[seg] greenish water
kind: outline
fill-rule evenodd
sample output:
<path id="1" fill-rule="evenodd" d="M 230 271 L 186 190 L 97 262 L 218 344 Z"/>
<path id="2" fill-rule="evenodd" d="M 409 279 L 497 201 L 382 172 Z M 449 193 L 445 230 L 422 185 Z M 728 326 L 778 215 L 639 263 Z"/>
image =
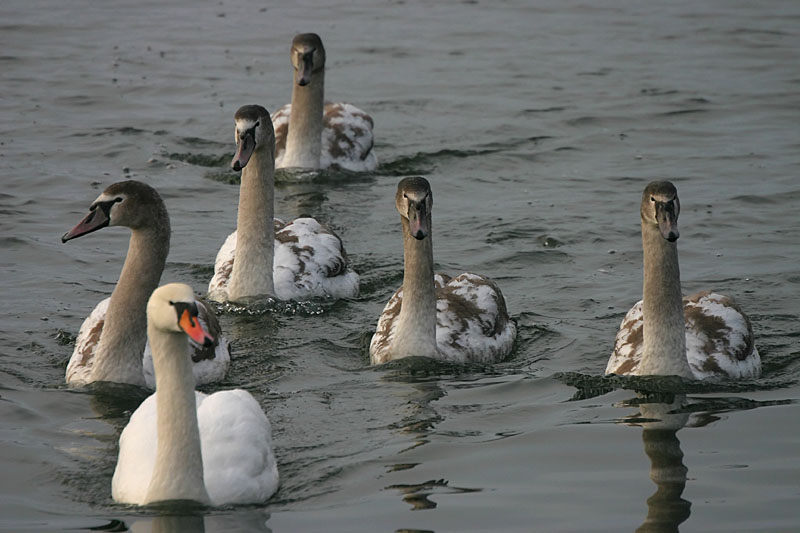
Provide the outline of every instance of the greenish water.
<path id="1" fill-rule="evenodd" d="M 799 304 L 800 98 L 800 5 L 792 1 L 635 3 L 629 2 L 331 2 L 324 6 L 220 2 L 10 1 L 0 5 L 0 176 L 0 231 L 5 306 L 0 331 L 0 527 L 9 531 L 83 530 L 104 525 L 141 531 L 492 531 L 786 531 L 800 529 L 800 424 Z M 223 167 L 233 150 L 233 113 L 241 104 L 260 103 L 272 111 L 290 100 L 289 42 L 296 32 L 319 32 L 328 53 L 327 96 L 367 109 L 374 118 L 380 167 L 375 174 L 280 174 L 275 215 L 285 219 L 311 213 L 338 231 L 363 282 L 355 300 L 222 308 L 221 322 L 233 344 L 234 362 L 223 388 L 243 387 L 255 395 L 272 421 L 282 488 L 266 505 L 216 509 L 137 509 L 113 504 L 109 491 L 119 433 L 143 396 L 133 389 L 68 390 L 62 383 L 72 339 L 86 314 L 113 289 L 125 255 L 128 231 L 112 228 L 63 246 L 59 239 L 107 184 L 129 177 L 147 181 L 162 193 L 173 221 L 172 247 L 162 282 L 182 280 L 203 292 L 211 275 L 214 255 L 236 222 L 236 177 Z M 641 249 L 638 208 L 641 189 L 652 179 L 672 179 L 682 198 L 680 254 L 684 292 L 712 288 L 736 298 L 752 319 L 765 372 L 760 381 L 717 385 L 601 377 L 622 315 L 641 295 Z M 484 273 L 498 281 L 520 330 L 512 357 L 498 365 L 457 367 L 416 360 L 369 368 L 366 348 L 381 309 L 402 280 L 402 245 L 393 197 L 400 176 L 423 173 L 432 182 L 434 251 L 439 271 Z M 656 391 L 643 404 L 633 389 Z"/>

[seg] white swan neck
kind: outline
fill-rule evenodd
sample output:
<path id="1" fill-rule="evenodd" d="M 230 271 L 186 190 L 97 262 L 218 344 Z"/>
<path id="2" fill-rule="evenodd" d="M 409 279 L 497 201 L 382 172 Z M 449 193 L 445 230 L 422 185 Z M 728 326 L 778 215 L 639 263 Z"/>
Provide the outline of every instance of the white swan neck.
<path id="1" fill-rule="evenodd" d="M 269 146 L 263 146 L 254 151 L 249 162 L 242 170 L 237 221 L 237 240 L 233 267 L 228 290 L 228 297 L 233 300 L 244 297 L 274 295 L 273 273 L 274 241 L 274 156 Z"/>
<path id="2" fill-rule="evenodd" d="M 95 352 L 91 381 L 111 381 L 145 386 L 142 365 L 142 354 L 145 348 L 147 327 L 146 310 L 147 300 L 158 285 L 165 265 L 169 249 L 170 231 L 169 219 L 166 217 L 151 227 L 132 230 L 128 252 L 117 284 L 111 296 L 100 340 Z"/>
<path id="3" fill-rule="evenodd" d="M 397 319 L 398 323 L 391 350 L 398 356 L 420 355 L 434 357 L 438 355 L 436 344 L 436 299 L 433 266 L 432 231 L 423 240 L 417 240 L 410 234 L 408 220 L 401 217 L 404 246 L 404 270 L 402 307 Z M 428 227 L 431 227 L 429 218 Z"/>
<path id="4" fill-rule="evenodd" d="M 205 488 L 201 447 L 194 388 L 194 378 L 188 353 L 188 341 L 185 334 L 166 332 L 151 326 L 148 331 L 153 357 L 156 381 L 157 419 L 157 444 L 156 459 L 145 503 L 150 503 L 169 500 L 191 500 L 208 504 L 209 498 Z"/>
<path id="5" fill-rule="evenodd" d="M 314 72 L 309 84 L 300 87 L 296 79 L 293 85 L 292 102 L 285 151 L 282 162 L 282 167 L 295 167 L 316 169 L 320 167 L 321 147 L 324 107 L 324 70 Z"/>
<path id="6" fill-rule="evenodd" d="M 677 243 L 668 241 L 663 238 L 657 226 L 642 221 L 642 230 L 644 265 L 643 306 L 643 353 L 638 372 L 643 375 L 678 375 L 689 378 L 693 377 L 686 355 L 685 324 L 678 258 Z"/>

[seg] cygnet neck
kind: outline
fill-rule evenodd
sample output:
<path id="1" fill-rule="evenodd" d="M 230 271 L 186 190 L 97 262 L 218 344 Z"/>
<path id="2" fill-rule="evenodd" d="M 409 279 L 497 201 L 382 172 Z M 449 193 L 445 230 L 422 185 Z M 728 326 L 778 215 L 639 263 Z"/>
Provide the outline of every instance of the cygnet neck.
<path id="1" fill-rule="evenodd" d="M 229 299 L 234 300 L 245 297 L 264 296 L 274 296 L 273 272 L 274 240 L 274 155 L 268 146 L 256 147 L 246 166 L 242 169 L 237 222 L 237 238 L 234 262 L 228 290 Z"/>
<path id="2" fill-rule="evenodd" d="M 642 220 L 642 230 L 644 269 L 643 298 L 643 353 L 638 372 L 644 375 L 677 375 L 693 379 L 686 355 L 685 324 L 678 259 L 677 242 L 670 242 L 663 238 L 657 226 Z"/>
<path id="3" fill-rule="evenodd" d="M 295 78 L 293 86 L 291 110 L 288 129 L 285 152 L 282 163 L 283 167 L 295 167 L 316 169 L 320 167 L 322 130 L 323 126 L 324 100 L 324 69 L 314 72 L 308 84 L 304 86 L 299 85 L 298 81 L 299 71 L 295 71 Z"/>
<path id="4" fill-rule="evenodd" d="M 428 221 L 429 234 L 420 241 L 411 235 L 408 219 L 401 217 L 404 246 L 404 267 L 402 307 L 398 317 L 398 323 L 394 338 L 392 351 L 396 352 L 395 357 L 412 356 L 422 356 L 435 357 L 439 354 L 436 345 L 436 299 L 433 267 L 432 230 L 430 217 Z"/>
<path id="5" fill-rule="evenodd" d="M 170 240 L 170 223 L 165 209 L 163 215 L 158 217 L 151 226 L 132 230 L 127 255 L 117 284 L 111 296 L 100 340 L 96 348 L 91 381 L 107 381 L 145 386 L 142 363 L 142 354 L 145 348 L 147 327 L 146 308 L 148 299 L 157 286 L 165 266 Z"/>

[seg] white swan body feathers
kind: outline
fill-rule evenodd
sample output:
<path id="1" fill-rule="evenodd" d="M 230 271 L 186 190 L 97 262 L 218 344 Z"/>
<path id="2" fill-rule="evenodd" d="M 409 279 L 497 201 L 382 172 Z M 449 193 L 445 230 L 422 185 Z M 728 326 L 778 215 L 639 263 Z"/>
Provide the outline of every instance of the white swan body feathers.
<path id="1" fill-rule="evenodd" d="M 663 181 L 650 183 L 643 193 L 641 210 L 644 257 L 644 297 L 625 316 L 616 337 L 614 351 L 606 367 L 606 374 L 649 375 L 678 375 L 689 378 L 700 379 L 727 377 L 732 378 L 755 378 L 761 375 L 761 360 L 754 343 L 752 328 L 749 319 L 731 298 L 707 290 L 682 298 L 676 241 L 678 237 L 677 221 L 680 205 L 674 184 Z"/>

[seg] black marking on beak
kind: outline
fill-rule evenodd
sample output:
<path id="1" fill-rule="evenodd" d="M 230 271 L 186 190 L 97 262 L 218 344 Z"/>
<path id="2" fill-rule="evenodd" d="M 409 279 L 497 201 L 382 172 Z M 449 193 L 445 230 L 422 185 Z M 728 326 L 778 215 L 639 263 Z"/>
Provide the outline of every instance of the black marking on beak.
<path id="1" fill-rule="evenodd" d="M 253 127 L 240 134 L 237 150 L 231 165 L 234 171 L 239 171 L 246 166 L 256 146 L 255 135 L 255 130 L 260 125 L 258 121 Z"/>
<path id="2" fill-rule="evenodd" d="M 119 202 L 123 199 L 118 197 L 113 200 L 96 202 L 90 206 L 90 212 L 75 226 L 69 231 L 62 235 L 62 244 L 70 240 L 93 232 L 108 226 L 110 222 L 110 212 L 112 205 Z"/>
<path id="3" fill-rule="evenodd" d="M 297 82 L 299 86 L 305 86 L 309 84 L 311 80 L 313 68 L 313 56 L 315 49 L 309 51 L 301 54 L 301 63 L 299 66 L 299 74 Z"/>
<path id="4" fill-rule="evenodd" d="M 679 232 L 677 223 L 678 215 L 675 200 L 670 200 L 665 202 L 655 201 L 655 209 L 656 221 L 663 238 L 670 242 L 675 242 L 679 237 Z"/>
<path id="5" fill-rule="evenodd" d="M 408 199 L 408 214 L 409 226 L 411 234 L 415 239 L 420 240 L 424 239 L 429 232 L 427 216 L 428 218 L 427 205 L 427 194 L 423 199 L 418 202 Z"/>
<path id="6" fill-rule="evenodd" d="M 198 316 L 199 312 L 197 306 L 195 302 L 175 302 L 171 301 L 169 303 L 175 308 L 178 319 L 182 316 L 184 311 L 188 311 L 191 318 L 191 325 L 194 326 L 195 325 L 194 321 Z"/>

